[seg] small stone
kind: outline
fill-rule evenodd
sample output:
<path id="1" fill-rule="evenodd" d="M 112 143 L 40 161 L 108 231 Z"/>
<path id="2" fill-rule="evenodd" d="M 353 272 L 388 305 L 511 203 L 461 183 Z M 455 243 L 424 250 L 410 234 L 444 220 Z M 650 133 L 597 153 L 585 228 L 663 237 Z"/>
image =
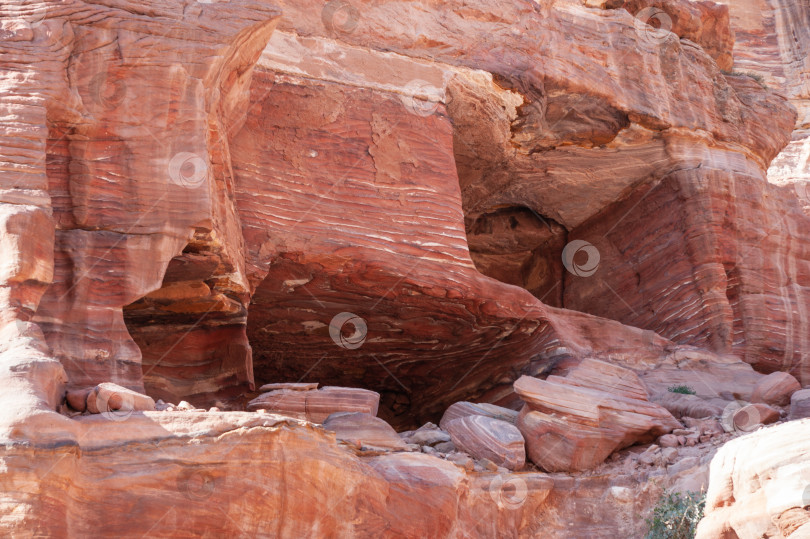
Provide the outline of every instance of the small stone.
<path id="1" fill-rule="evenodd" d="M 440 429 L 434 424 L 428 423 L 418 429 L 409 437 L 408 442 L 431 446 L 443 442 L 447 442 L 451 441 L 450 435 Z"/>
<path id="2" fill-rule="evenodd" d="M 697 432 L 699 432 L 695 429 L 676 429 L 672 431 L 672 434 L 678 436 L 688 436 Z"/>
<path id="3" fill-rule="evenodd" d="M 668 448 L 673 448 L 679 445 L 678 437 L 673 434 L 667 434 L 658 438 L 658 443 L 661 447 Z"/>
<path id="4" fill-rule="evenodd" d="M 677 449 L 673 447 L 666 447 L 661 451 L 661 455 L 666 464 L 671 464 L 677 459 L 678 453 Z"/>
<path id="5" fill-rule="evenodd" d="M 217 412 L 221 411 L 219 407 L 214 406 L 210 408 L 209 408 L 208 412 Z"/>
<path id="6" fill-rule="evenodd" d="M 495 463 L 488 459 L 481 459 L 476 462 L 483 468 L 483 469 L 489 471 L 493 472 L 497 471 L 498 467 Z"/>
<path id="7" fill-rule="evenodd" d="M 264 415 L 267 414 L 267 410 L 263 409 L 260 409 L 256 410 L 256 413 L 260 415 Z"/>
<path id="8" fill-rule="evenodd" d="M 438 451 L 442 453 L 450 453 L 456 450 L 455 446 L 452 442 L 442 442 L 435 445 L 434 448 Z"/>
<path id="9" fill-rule="evenodd" d="M 426 445 L 422 446 L 421 447 L 421 451 L 424 453 L 434 455 L 438 454 L 438 451 L 433 448 L 433 447 Z"/>
<path id="10" fill-rule="evenodd" d="M 684 436 L 677 436 L 678 441 L 679 445 L 683 445 L 682 446 L 686 445 L 686 437 Z"/>
<path id="11" fill-rule="evenodd" d="M 182 401 L 175 407 L 179 410 L 186 411 L 190 411 L 195 409 L 195 407 L 186 401 Z"/>

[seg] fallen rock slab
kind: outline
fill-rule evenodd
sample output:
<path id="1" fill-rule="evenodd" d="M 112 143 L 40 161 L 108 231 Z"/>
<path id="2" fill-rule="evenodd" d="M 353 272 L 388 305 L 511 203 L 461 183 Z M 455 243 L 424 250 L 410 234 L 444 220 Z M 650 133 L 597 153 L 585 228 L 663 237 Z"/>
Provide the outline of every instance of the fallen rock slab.
<path id="1" fill-rule="evenodd" d="M 279 389 L 263 394 L 249 402 L 246 408 L 250 411 L 255 411 L 261 409 L 284 415 L 317 423 L 322 423 L 330 415 L 337 412 L 359 412 L 366 413 L 376 416 L 378 410 L 380 395 L 373 391 L 357 388 L 327 386 L 317 390 L 302 391 L 291 389 Z"/>
<path id="2" fill-rule="evenodd" d="M 801 389 L 801 385 L 797 379 L 790 374 L 785 372 L 773 372 L 763 378 L 756 384 L 752 393 L 751 403 L 762 403 L 779 406 L 785 406 L 789 404 L 792 394 Z"/>
<path id="3" fill-rule="evenodd" d="M 440 426 L 446 430 L 446 424 L 453 420 L 469 416 L 476 415 L 485 416 L 515 424 L 517 420 L 518 411 L 487 403 L 474 403 L 465 401 L 461 401 L 451 405 L 445 412 L 440 421 Z"/>
<path id="4" fill-rule="evenodd" d="M 356 412 L 338 412 L 328 416 L 323 424 L 324 428 L 335 433 L 338 440 L 350 443 L 364 449 L 383 450 L 407 450 L 407 445 L 387 422 L 368 413 Z"/>
<path id="5" fill-rule="evenodd" d="M 456 448 L 469 454 L 478 459 L 488 459 L 497 465 L 512 470 L 518 470 L 524 467 L 526 454 L 524 439 L 517 427 L 508 422 L 481 415 L 471 415 L 447 422 L 447 429 Z"/>
<path id="6" fill-rule="evenodd" d="M 645 387 L 633 371 L 598 360 L 588 359 L 583 361 L 565 377 L 550 376 L 545 380 L 523 376 L 515 382 L 514 389 L 526 403 L 518 417 L 517 426 L 525 439 L 528 454 L 533 462 L 547 471 L 578 471 L 592 468 L 604 461 L 612 452 L 639 442 L 651 441 L 682 426 L 665 408 L 647 400 Z"/>

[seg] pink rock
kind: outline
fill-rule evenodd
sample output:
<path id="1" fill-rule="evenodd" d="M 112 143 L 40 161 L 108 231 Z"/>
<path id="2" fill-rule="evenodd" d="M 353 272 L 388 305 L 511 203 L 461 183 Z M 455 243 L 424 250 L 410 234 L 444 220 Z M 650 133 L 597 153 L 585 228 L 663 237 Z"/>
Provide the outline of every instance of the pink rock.
<path id="1" fill-rule="evenodd" d="M 440 426 L 446 430 L 446 423 L 453 420 L 472 415 L 481 415 L 509 422 L 515 425 L 518 415 L 518 411 L 487 403 L 475 403 L 463 401 L 452 404 L 445 412 L 440 422 Z"/>
<path id="2" fill-rule="evenodd" d="M 785 372 L 774 372 L 761 379 L 754 388 L 751 398 L 751 402 L 782 406 L 788 405 L 792 394 L 802 388 L 798 380 L 790 374 Z"/>
<path id="3" fill-rule="evenodd" d="M 337 412 L 328 416 L 323 424 L 325 429 L 335 432 L 337 439 L 351 443 L 362 448 L 385 450 L 407 450 L 406 444 L 387 422 L 368 413 L 356 412 Z"/>
<path id="4" fill-rule="evenodd" d="M 742 407 L 733 414 L 733 423 L 736 428 L 743 431 L 749 431 L 754 429 L 758 426 L 772 423 L 778 421 L 780 416 L 778 411 L 765 404 L 759 403 L 754 403 Z M 705 436 L 709 439 L 713 436 L 710 434 Z M 703 436 L 700 440 L 703 441 Z"/>
<path id="5" fill-rule="evenodd" d="M 679 437 L 673 434 L 667 434 L 658 438 L 657 443 L 662 447 L 669 448 L 673 448 L 679 446 Z"/>
<path id="6" fill-rule="evenodd" d="M 565 377 L 550 376 L 545 380 L 524 376 L 514 383 L 515 392 L 527 403 L 519 415 L 517 425 L 525 439 L 528 453 L 533 462 L 548 471 L 567 471 L 589 469 L 601 463 L 611 452 L 642 441 L 649 441 L 682 426 L 665 408 L 647 401 L 644 386 L 631 370 L 597 360 L 585 359 Z"/>
<path id="7" fill-rule="evenodd" d="M 488 459 L 497 465 L 512 470 L 519 470 L 524 466 L 526 455 L 523 437 L 517 427 L 507 422 L 481 415 L 471 415 L 447 422 L 446 427 L 456 448 L 467 453 L 478 459 Z"/>
<path id="8" fill-rule="evenodd" d="M 318 423 L 322 423 L 329 415 L 338 412 L 360 412 L 376 415 L 378 408 L 380 395 L 376 392 L 364 389 L 328 386 L 317 390 L 303 391 L 284 389 L 275 390 L 261 395 L 248 403 L 247 409 L 253 411 L 260 409 L 265 409 L 269 411 Z"/>

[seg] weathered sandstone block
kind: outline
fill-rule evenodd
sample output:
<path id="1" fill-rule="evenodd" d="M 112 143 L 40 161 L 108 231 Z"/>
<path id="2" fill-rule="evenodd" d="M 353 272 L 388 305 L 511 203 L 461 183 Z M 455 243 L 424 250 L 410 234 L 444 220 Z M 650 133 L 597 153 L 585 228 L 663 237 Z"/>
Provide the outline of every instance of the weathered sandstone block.
<path id="1" fill-rule="evenodd" d="M 755 386 L 752 394 L 751 401 L 755 403 L 762 403 L 780 406 L 785 406 L 790 403 L 791 395 L 795 392 L 801 389 L 801 385 L 795 377 L 785 372 L 774 372 L 765 377 Z"/>
<path id="2" fill-rule="evenodd" d="M 318 423 L 322 423 L 330 415 L 337 412 L 361 412 L 376 416 L 380 397 L 378 393 L 364 389 L 327 386 L 317 390 L 301 391 L 294 389 L 279 389 L 261 395 L 248 403 L 247 409 L 253 411 L 262 409 Z"/>
<path id="3" fill-rule="evenodd" d="M 512 470 L 519 470 L 525 465 L 526 451 L 522 434 L 514 425 L 505 421 L 482 415 L 469 415 L 464 417 L 447 422 L 446 427 L 456 448 L 480 459 L 487 458 L 497 465 Z"/>
<path id="4" fill-rule="evenodd" d="M 335 432 L 337 439 L 353 444 L 360 448 L 384 450 L 405 450 L 407 446 L 392 427 L 383 420 L 371 414 L 358 412 L 338 412 L 329 415 L 323 423 L 325 429 Z"/>

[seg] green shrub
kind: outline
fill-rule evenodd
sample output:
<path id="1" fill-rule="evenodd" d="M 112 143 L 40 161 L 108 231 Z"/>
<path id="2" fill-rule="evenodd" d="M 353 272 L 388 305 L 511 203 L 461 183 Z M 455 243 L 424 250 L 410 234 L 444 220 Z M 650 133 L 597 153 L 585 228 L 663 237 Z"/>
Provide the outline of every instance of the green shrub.
<path id="1" fill-rule="evenodd" d="M 763 88 L 767 89 L 768 87 L 763 76 L 759 74 L 754 72 L 740 71 L 735 70 L 731 71 L 722 70 L 722 74 L 733 76 L 746 76 L 751 78 L 758 82 Z"/>
<path id="2" fill-rule="evenodd" d="M 686 394 L 691 395 L 695 395 L 696 391 L 692 388 L 686 385 L 675 385 L 669 387 L 667 391 L 674 393 Z"/>
<path id="3" fill-rule="evenodd" d="M 653 510 L 651 517 L 646 519 L 649 529 L 645 539 L 691 539 L 695 536 L 697 525 L 703 516 L 705 504 L 705 493 L 688 492 L 683 494 L 665 490 Z"/>

